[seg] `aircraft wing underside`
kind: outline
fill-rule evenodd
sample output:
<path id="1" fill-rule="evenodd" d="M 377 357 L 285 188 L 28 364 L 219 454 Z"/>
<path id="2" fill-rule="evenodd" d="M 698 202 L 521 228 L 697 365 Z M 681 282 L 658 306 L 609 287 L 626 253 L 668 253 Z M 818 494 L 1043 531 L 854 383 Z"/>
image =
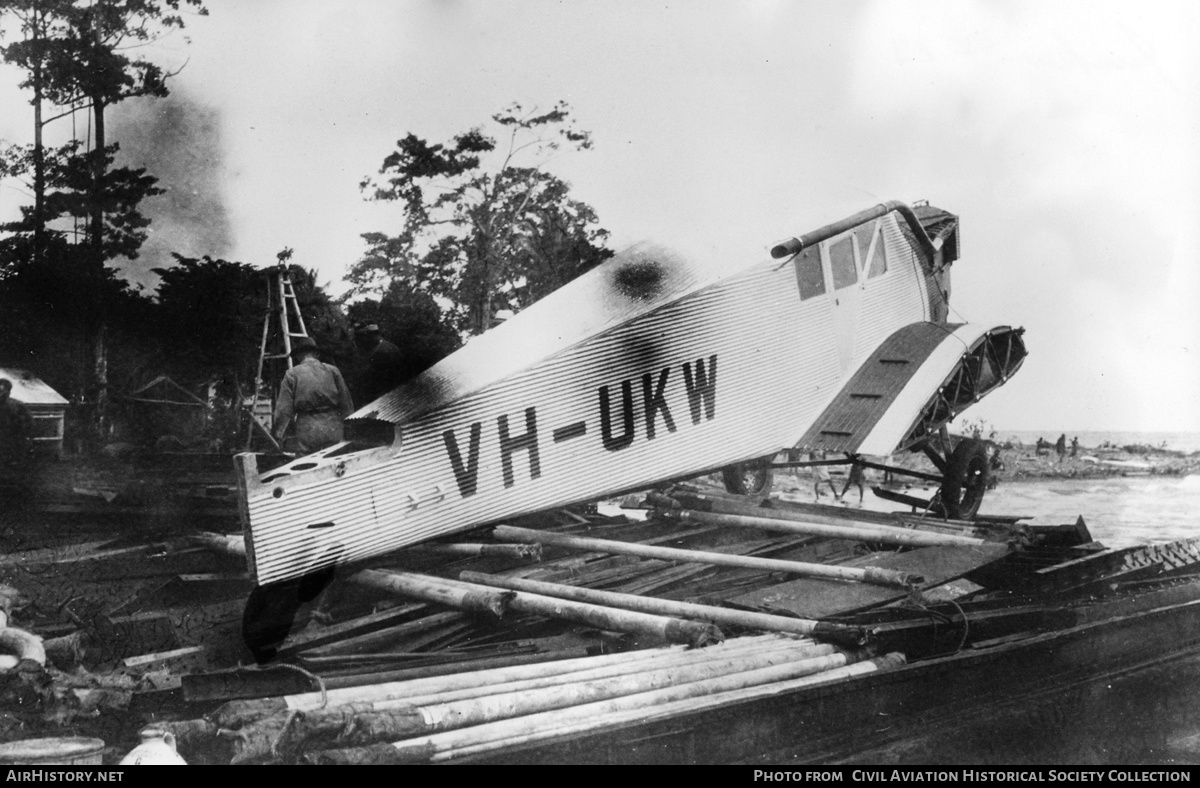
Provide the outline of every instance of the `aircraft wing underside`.
<path id="1" fill-rule="evenodd" d="M 855 372 L 801 439 L 799 445 L 838 453 L 884 455 L 914 447 L 963 410 L 1006 381 L 1018 370 L 1026 355 L 1021 328 L 924 322 L 907 325 L 890 335 Z"/>

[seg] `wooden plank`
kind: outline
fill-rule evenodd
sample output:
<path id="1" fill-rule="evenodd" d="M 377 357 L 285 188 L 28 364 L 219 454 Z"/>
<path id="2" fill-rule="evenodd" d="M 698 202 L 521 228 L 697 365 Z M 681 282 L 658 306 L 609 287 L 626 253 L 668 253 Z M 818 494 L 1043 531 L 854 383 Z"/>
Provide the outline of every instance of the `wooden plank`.
<path id="1" fill-rule="evenodd" d="M 429 606 L 419 603 L 411 603 L 397 606 L 383 611 L 358 617 L 351 620 L 324 627 L 307 629 L 288 638 L 278 653 L 280 657 L 385 629 L 409 620 L 422 611 L 427 610 Z"/>
<path id="2" fill-rule="evenodd" d="M 902 591 L 864 584 L 837 583 L 813 578 L 804 578 L 770 587 L 729 599 L 729 603 L 747 608 L 788 613 L 806 618 L 819 619 L 852 612 L 903 599 L 907 595 Z M 976 546 L 943 546 L 923 548 L 904 553 L 878 553 L 853 559 L 849 564 L 870 564 L 903 572 L 919 574 L 926 578 L 920 589 L 928 589 L 962 576 L 982 566 L 1003 559 L 1009 552 L 1008 546 L 987 544 Z"/>

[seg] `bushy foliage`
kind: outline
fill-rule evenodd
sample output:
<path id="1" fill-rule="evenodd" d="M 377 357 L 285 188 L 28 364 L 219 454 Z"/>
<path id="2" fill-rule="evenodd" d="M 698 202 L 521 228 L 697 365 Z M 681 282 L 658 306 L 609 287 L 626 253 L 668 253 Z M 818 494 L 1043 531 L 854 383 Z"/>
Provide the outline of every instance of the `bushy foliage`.
<path id="1" fill-rule="evenodd" d="M 382 294 L 396 282 L 405 282 L 411 290 L 425 292 L 437 299 L 452 326 L 463 333 L 482 333 L 497 310 L 524 308 L 612 255 L 604 245 L 607 235 L 590 206 L 571 197 L 569 184 L 543 169 L 552 155 L 562 149 L 585 150 L 592 146 L 589 134 L 574 127 L 568 106 L 561 102 L 548 112 L 528 111 L 517 103 L 492 117 L 503 145 L 476 127 L 443 144 L 432 144 L 411 133 L 398 141 L 396 150 L 385 159 L 377 177 L 362 182 L 369 199 L 402 202 L 405 211 L 403 224 L 395 234 L 380 232 L 364 234 L 369 250 L 348 274 L 358 294 Z"/>

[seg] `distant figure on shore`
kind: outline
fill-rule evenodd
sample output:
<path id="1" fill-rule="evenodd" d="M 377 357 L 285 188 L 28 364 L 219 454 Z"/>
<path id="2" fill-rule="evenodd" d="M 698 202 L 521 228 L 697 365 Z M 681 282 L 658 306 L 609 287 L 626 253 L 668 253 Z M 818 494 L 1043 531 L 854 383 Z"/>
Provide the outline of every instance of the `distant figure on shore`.
<path id="1" fill-rule="evenodd" d="M 1036 445 L 1036 455 L 1040 456 L 1048 453 L 1051 444 L 1039 436 Z"/>
<path id="2" fill-rule="evenodd" d="M 849 468 L 848 477 L 840 496 L 844 500 L 847 492 L 852 485 L 856 485 L 859 492 L 859 501 L 860 507 L 863 502 L 864 492 L 864 478 L 862 466 L 856 463 L 852 463 Z"/>
<path id="3" fill-rule="evenodd" d="M 1058 462 L 1061 463 L 1066 453 L 1066 441 L 1065 434 L 1061 434 L 1055 444 L 1055 450 L 1058 457 Z"/>
<path id="4" fill-rule="evenodd" d="M 1077 436 L 1076 436 L 1071 439 L 1070 457 L 1075 458 L 1077 457 L 1079 445 L 1079 440 Z"/>
<path id="5" fill-rule="evenodd" d="M 840 500 L 840 497 L 828 471 L 828 466 L 822 465 L 812 465 L 815 497 L 819 501 L 821 497 L 821 488 L 824 484 L 828 484 L 835 500 Z M 826 460 L 825 452 L 810 452 L 809 459 L 812 463 Z"/>

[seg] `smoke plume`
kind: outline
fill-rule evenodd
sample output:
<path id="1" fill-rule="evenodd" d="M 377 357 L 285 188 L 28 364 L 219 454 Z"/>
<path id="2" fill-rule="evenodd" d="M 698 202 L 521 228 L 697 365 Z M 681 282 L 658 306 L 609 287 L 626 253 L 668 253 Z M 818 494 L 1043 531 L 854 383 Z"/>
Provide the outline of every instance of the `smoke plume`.
<path id="1" fill-rule="evenodd" d="M 158 185 L 166 193 L 143 200 L 141 210 L 151 221 L 148 237 L 137 259 L 118 261 L 125 279 L 152 289 L 156 287 L 158 278 L 150 269 L 173 265 L 172 252 L 189 257 L 224 257 L 232 247 L 232 231 L 223 193 L 225 172 L 219 113 L 213 108 L 198 103 L 176 88 L 169 97 L 161 99 L 132 99 L 115 106 L 111 113 L 109 138 L 121 144 L 116 166 L 142 167 L 158 179 Z"/>

